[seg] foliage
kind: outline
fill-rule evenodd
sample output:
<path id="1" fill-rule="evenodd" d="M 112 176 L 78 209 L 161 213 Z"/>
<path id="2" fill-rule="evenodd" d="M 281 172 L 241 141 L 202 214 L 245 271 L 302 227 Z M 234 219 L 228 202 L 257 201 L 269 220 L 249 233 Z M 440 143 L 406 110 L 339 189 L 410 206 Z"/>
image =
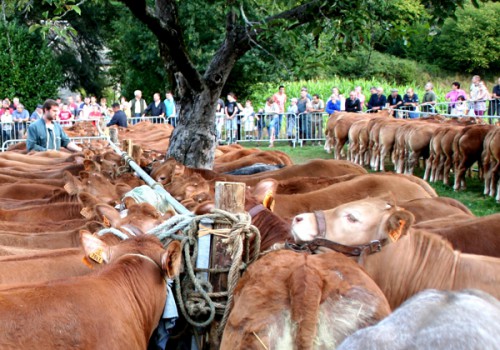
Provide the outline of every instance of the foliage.
<path id="1" fill-rule="evenodd" d="M 49 97 L 53 97 L 57 96 L 58 88 L 62 82 L 63 75 L 52 52 L 47 48 L 46 43 L 40 36 L 35 33 L 29 33 L 27 28 L 14 22 L 9 23 L 1 22 L 0 25 L 0 46 L 4 48 L 0 53 L 0 70 L 2 73 L 2 78 L 0 81 L 0 93 L 2 98 L 7 97 L 11 99 L 14 97 L 18 97 L 28 110 L 33 111 L 35 107 Z"/>
<path id="2" fill-rule="evenodd" d="M 457 19 L 449 19 L 445 21 L 441 34 L 436 39 L 433 43 L 431 52 L 441 67 L 453 67 L 453 71 L 461 71 L 471 73 L 476 72 L 483 73 L 488 70 L 496 72 L 500 72 L 500 39 L 500 3 L 487 3 L 478 8 L 467 6 L 463 9 L 457 11 L 456 15 Z"/>
<path id="3" fill-rule="evenodd" d="M 121 95 L 125 96 L 129 99 L 133 98 L 133 92 L 138 89 L 141 90 L 146 101 L 152 101 L 152 97 L 155 92 L 159 92 L 163 98 L 167 86 L 165 69 L 159 55 L 157 41 L 153 34 L 141 23 L 135 18 L 120 4 L 114 5 L 114 11 L 117 15 L 111 20 L 110 27 L 105 35 L 106 45 L 109 49 L 108 57 L 113 63 L 109 71 L 113 85 L 119 88 Z"/>

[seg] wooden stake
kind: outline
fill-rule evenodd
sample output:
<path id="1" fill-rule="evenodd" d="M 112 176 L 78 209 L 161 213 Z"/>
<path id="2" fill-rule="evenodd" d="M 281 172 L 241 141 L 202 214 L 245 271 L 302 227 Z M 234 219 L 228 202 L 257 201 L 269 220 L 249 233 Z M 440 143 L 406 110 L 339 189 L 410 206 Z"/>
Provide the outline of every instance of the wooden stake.
<path id="1" fill-rule="evenodd" d="M 142 154 L 143 153 L 142 148 L 138 145 L 133 145 L 132 148 L 132 156 L 131 156 L 136 163 L 140 165 L 141 164 L 141 160 Z"/>

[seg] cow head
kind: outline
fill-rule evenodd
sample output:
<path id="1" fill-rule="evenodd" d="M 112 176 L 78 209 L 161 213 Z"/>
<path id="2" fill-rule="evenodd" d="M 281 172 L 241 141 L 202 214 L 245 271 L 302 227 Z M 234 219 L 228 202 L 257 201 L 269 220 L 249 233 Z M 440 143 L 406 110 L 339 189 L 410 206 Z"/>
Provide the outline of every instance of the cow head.
<path id="1" fill-rule="evenodd" d="M 175 159 L 171 158 L 165 161 L 158 167 L 152 170 L 151 177 L 156 181 L 164 185 L 165 185 L 171 182 L 174 176 L 182 176 L 184 172 L 185 166 L 179 163 Z"/>
<path id="2" fill-rule="evenodd" d="M 147 257 L 153 260 L 166 274 L 168 278 L 172 278 L 179 274 L 181 259 L 181 247 L 179 241 L 172 241 L 165 250 L 162 244 L 155 236 L 140 236 L 123 241 L 116 245 L 110 246 L 96 236 L 87 231 L 83 230 L 80 233 L 81 242 L 87 258 L 95 261 L 100 264 L 104 263 L 108 264 L 127 254 L 139 254 Z"/>
<path id="3" fill-rule="evenodd" d="M 377 198 L 370 198 L 344 204 L 329 210 L 323 211 L 325 219 L 325 232 L 321 234 L 315 213 L 307 213 L 298 215 L 293 219 L 292 226 L 292 233 L 297 243 L 302 243 L 314 240 L 316 238 L 325 238 L 331 241 L 350 246 L 366 244 L 374 240 L 381 240 L 386 238 L 390 238 L 395 241 L 408 232 L 408 230 L 414 220 L 414 215 L 403 209 L 399 208 L 385 200 Z"/>
<path id="4" fill-rule="evenodd" d="M 151 205 L 147 203 L 143 203 L 131 205 L 128 208 L 126 216 L 122 217 L 116 209 L 106 204 L 102 204 L 95 205 L 95 211 L 97 215 L 107 227 L 112 227 L 118 229 L 125 227 L 137 234 L 143 234 L 172 217 L 172 213 L 168 212 L 164 215 L 162 215 Z"/>

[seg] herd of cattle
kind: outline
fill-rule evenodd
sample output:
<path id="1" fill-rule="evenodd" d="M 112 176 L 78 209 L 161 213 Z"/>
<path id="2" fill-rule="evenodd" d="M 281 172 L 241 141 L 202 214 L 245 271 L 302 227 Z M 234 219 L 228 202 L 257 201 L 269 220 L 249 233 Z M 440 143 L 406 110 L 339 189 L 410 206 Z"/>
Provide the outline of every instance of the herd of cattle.
<path id="1" fill-rule="evenodd" d="M 422 157 L 425 163 L 424 179 L 433 182 L 441 181 L 448 186 L 450 179 L 450 171 L 454 172 L 454 190 L 466 189 L 465 174 L 477 161 L 480 174 L 485 182 L 484 194 L 494 197 L 500 202 L 500 144 L 500 126 L 488 125 L 473 117 L 445 119 L 437 115 L 422 119 L 400 119 L 388 118 L 387 113 L 370 114 L 348 113 L 336 113 L 327 121 L 327 139 L 325 148 L 329 153 L 333 147 L 335 159 L 341 159 L 345 143 L 349 142 L 347 159 L 357 164 L 369 166 L 376 171 L 385 171 L 385 160 L 389 157 L 393 164 L 395 172 L 400 173 L 412 174 Z"/>
<path id="2" fill-rule="evenodd" d="M 500 282 L 499 240 L 500 214 L 476 218 L 461 202 L 440 196 L 423 180 L 410 174 L 369 173 L 361 166 L 345 160 L 312 160 L 305 164 L 295 164 L 282 152 L 243 148 L 237 145 L 217 147 L 214 170 L 191 169 L 171 159 L 160 159 L 166 144 L 152 145 L 156 136 L 161 143 L 171 131 L 168 126 L 140 123 L 118 133 L 121 139 L 130 138 L 144 147 L 140 164 L 179 201 L 196 214 L 206 213 L 214 207 L 214 189 L 216 181 L 238 181 L 247 184 L 245 207 L 261 235 L 261 257 L 245 271 L 235 292 L 233 306 L 220 343 L 211 338 L 212 345 L 225 349 L 314 349 L 499 348 L 496 336 L 500 330 Z M 106 142 L 94 141 L 80 154 L 48 152 L 25 155 L 21 145 L 0 155 L 0 317 L 0 349 L 51 348 L 145 349 L 162 314 L 166 299 L 166 279 L 179 273 L 181 262 L 180 244 L 174 241 L 165 247 L 154 237 L 144 234 L 176 214 L 169 211 L 163 214 L 150 204 L 121 199 L 126 193 L 144 183 L 125 167 L 120 157 L 106 147 Z M 243 169 L 252 170 L 275 169 L 243 176 L 228 174 Z M 368 159 L 353 151 L 351 159 Z M 124 241 L 107 228 L 120 231 Z M 114 208 L 119 204 L 125 205 L 125 212 Z"/>

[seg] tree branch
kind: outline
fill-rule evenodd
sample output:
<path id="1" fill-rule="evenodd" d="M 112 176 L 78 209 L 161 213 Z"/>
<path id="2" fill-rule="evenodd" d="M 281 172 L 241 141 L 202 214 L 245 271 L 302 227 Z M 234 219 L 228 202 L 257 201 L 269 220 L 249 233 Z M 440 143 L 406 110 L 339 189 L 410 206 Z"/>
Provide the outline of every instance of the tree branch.
<path id="1" fill-rule="evenodd" d="M 201 91 L 203 87 L 203 82 L 200 75 L 192 63 L 183 40 L 182 30 L 178 22 L 177 9 L 174 0 L 155 0 L 155 10 L 148 7 L 145 0 L 119 0 L 123 3 L 130 9 L 134 15 L 149 28 L 158 39 L 168 50 L 169 55 L 177 71 L 181 72 L 191 88 L 196 91 Z"/>

